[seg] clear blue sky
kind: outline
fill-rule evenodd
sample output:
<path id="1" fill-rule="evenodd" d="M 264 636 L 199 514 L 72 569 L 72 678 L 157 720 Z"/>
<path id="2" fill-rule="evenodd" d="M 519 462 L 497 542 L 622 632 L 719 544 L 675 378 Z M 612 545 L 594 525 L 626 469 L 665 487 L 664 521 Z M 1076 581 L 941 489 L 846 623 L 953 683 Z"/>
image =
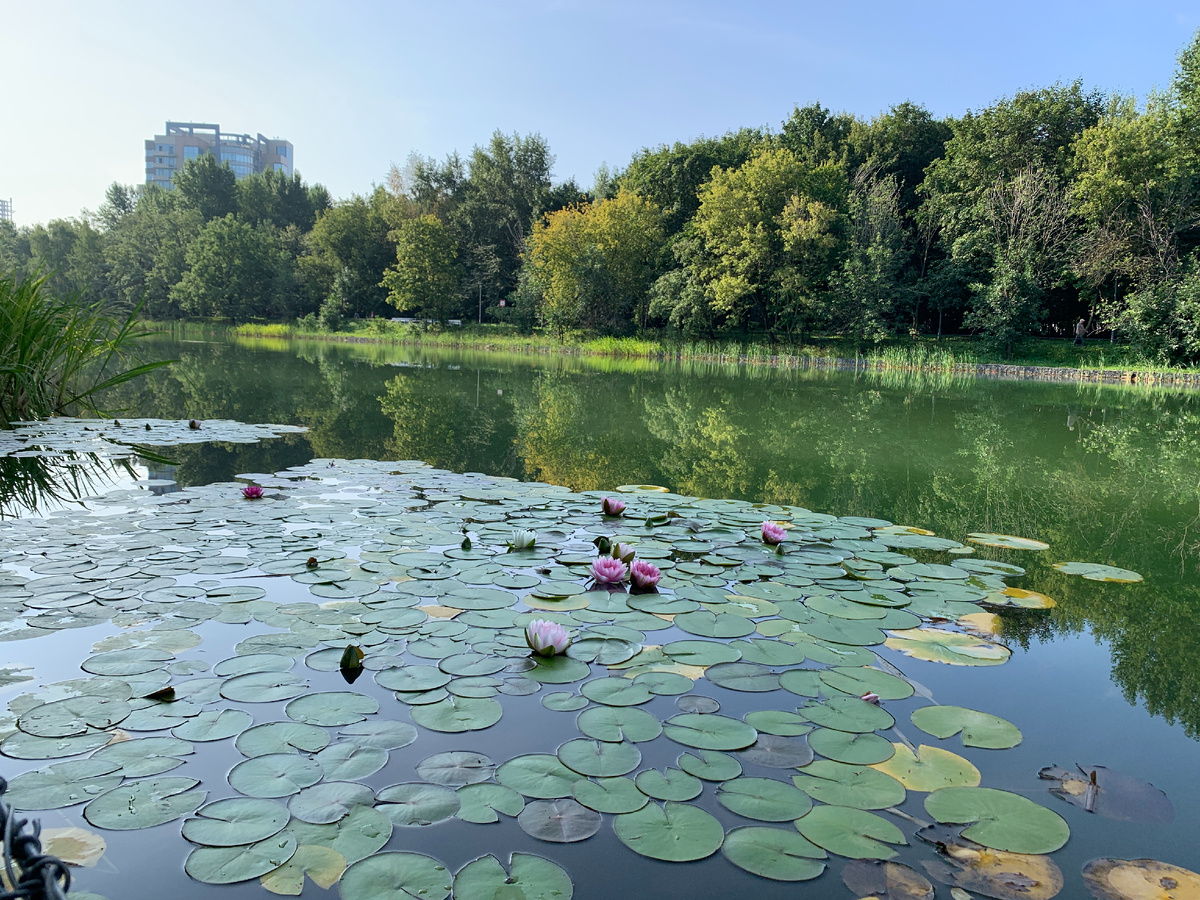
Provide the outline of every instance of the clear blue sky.
<path id="1" fill-rule="evenodd" d="M 762 0 L 734 4 L 701 0 L 617 2 L 467 0 L 298 2 L 163 3 L 128 0 L 0 0 L 4 87 L 0 89 L 0 197 L 13 197 L 18 225 L 73 215 L 101 204 L 106 184 L 144 179 L 143 142 L 171 120 L 218 122 L 225 130 L 259 132 L 293 141 L 298 167 L 307 180 L 323 182 L 337 198 L 367 190 L 412 152 L 439 157 L 484 142 L 494 130 L 542 133 L 557 157 L 556 180 L 573 176 L 586 188 L 601 162 L 621 168 L 637 149 L 755 124 L 778 128 L 794 106 L 814 101 L 870 117 L 905 99 L 923 103 L 937 115 L 959 114 L 1022 88 L 1081 78 L 1089 86 L 1144 95 L 1169 84 L 1178 52 L 1200 26 L 1197 0 L 949 2 Z"/>

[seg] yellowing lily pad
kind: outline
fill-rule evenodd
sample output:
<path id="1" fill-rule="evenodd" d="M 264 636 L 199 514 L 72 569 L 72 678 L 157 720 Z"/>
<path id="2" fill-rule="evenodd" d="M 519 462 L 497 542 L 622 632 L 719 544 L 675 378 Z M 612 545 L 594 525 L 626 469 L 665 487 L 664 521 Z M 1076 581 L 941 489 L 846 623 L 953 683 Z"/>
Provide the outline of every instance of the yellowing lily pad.
<path id="1" fill-rule="evenodd" d="M 924 627 L 893 632 L 884 644 L 888 647 L 899 651 L 912 658 L 961 666 L 987 666 L 1004 664 L 1011 654 L 1008 649 L 998 644 L 970 635 L 934 628 Z"/>
<path id="2" fill-rule="evenodd" d="M 1078 575 L 1088 580 L 1124 584 L 1141 582 L 1143 578 L 1139 573 L 1121 568 L 1102 564 L 1079 562 L 1054 563 L 1054 568 L 1065 574 Z"/>
<path id="3" fill-rule="evenodd" d="M 1131 860 L 1103 858 L 1092 860 L 1083 866 L 1083 878 L 1086 887 L 1097 900 L 1194 900 L 1200 896 L 1200 874 L 1174 865 L 1150 859 L 1137 859 Z"/>
<path id="4" fill-rule="evenodd" d="M 985 533 L 971 533 L 967 536 L 969 541 L 981 545 L 1006 549 L 1023 550 L 1044 550 L 1049 549 L 1049 544 L 1038 540 L 1003 534 Z"/>
<path id="5" fill-rule="evenodd" d="M 973 787 L 980 784 L 981 776 L 979 771 L 969 760 L 941 748 L 920 745 L 916 755 L 906 744 L 894 743 L 895 753 L 890 759 L 871 767 L 891 776 L 909 790 L 929 792 L 948 787 Z"/>

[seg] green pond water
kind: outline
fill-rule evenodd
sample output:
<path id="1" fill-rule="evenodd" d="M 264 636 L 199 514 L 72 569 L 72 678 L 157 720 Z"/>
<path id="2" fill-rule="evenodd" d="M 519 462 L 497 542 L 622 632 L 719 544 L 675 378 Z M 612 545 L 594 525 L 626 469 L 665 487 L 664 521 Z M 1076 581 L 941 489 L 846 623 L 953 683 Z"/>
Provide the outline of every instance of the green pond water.
<path id="1" fill-rule="evenodd" d="M 959 666 L 912 658 L 891 645 L 872 648 L 916 688 L 915 696 L 883 701 L 898 730 L 878 729 L 887 740 L 932 745 L 960 755 L 980 769 L 982 785 L 1028 798 L 1063 817 L 1071 838 L 1049 856 L 1063 873 L 1062 897 L 1089 897 L 1080 870 L 1095 857 L 1149 858 L 1200 871 L 1200 574 L 1200 394 L 1109 387 L 988 381 L 885 373 L 871 375 L 593 359 L 532 357 L 324 343 L 162 341 L 155 350 L 179 362 L 123 397 L 129 416 L 299 425 L 309 430 L 252 443 L 211 442 L 157 448 L 162 458 L 137 464 L 134 484 L 96 535 L 77 529 L 80 545 L 102 558 L 103 535 L 119 534 L 140 503 L 169 504 L 173 493 L 253 475 L 259 480 L 314 459 L 406 461 L 395 470 L 418 472 L 417 461 L 441 469 L 612 494 L 618 486 L 658 485 L 686 498 L 726 499 L 764 505 L 762 512 L 739 507 L 743 516 L 807 522 L 794 508 L 851 519 L 864 535 L 876 518 L 965 543 L 970 532 L 1017 535 L 1050 545 L 1040 552 L 974 546 L 973 556 L 913 548 L 915 564 L 987 558 L 1026 569 L 1006 584 L 1053 597 L 1053 608 L 985 607 L 1000 617 L 994 642 L 1012 653 L 1003 665 Z M 424 827 L 397 827 L 384 850 L 427 854 L 454 872 L 481 854 L 535 853 L 563 867 L 578 898 L 732 896 L 862 897 L 842 883 L 845 855 L 829 854 L 824 875 L 797 883 L 759 878 L 717 852 L 697 862 L 668 863 L 629 851 L 606 813 L 594 837 L 569 843 L 540 842 L 503 813 L 492 826 L 452 818 Z M 570 681 L 527 696 L 500 694 L 505 716 L 489 728 L 458 733 L 422 729 L 419 741 L 393 750 L 383 771 L 361 780 L 372 788 L 424 780 L 413 766 L 433 754 L 460 750 L 486 754 L 497 764 L 524 754 L 549 754 L 580 734 L 573 712 L 548 710 L 540 701 L 550 691 L 580 692 Z M 271 897 L 256 878 L 234 886 L 203 885 L 182 872 L 189 849 L 177 819 L 138 832 L 102 830 L 109 848 L 96 866 L 76 870 L 77 887 L 109 897 Z M 5 663 L 30 665 L 36 680 L 6 687 L 0 700 L 81 674 L 79 665 L 106 636 L 146 626 L 133 605 L 122 618 L 1 645 Z M 1168 818 L 1137 793 L 1117 819 L 1087 811 L 1051 795 L 1039 769 L 1103 766 L 1161 788 L 1174 810 Z M 1012 749 L 986 749 L 934 738 L 910 723 L 910 713 L 933 702 L 999 715 L 1020 729 L 1024 739 Z M 197 743 L 185 766 L 166 774 L 198 778 L 210 801 L 235 795 L 225 780 L 244 755 L 227 740 Z M 730 690 L 694 673 L 694 694 L 718 699 L 723 717 L 800 708 L 807 698 L 784 690 Z M 938 855 L 905 816 L 930 821 L 925 792 L 910 788 L 898 814 L 883 814 L 909 841 L 894 859 L 922 872 Z M 206 620 L 190 628 L 204 640 L 188 655 L 214 667 L 247 636 L 272 630 L 258 619 L 241 626 Z M 714 782 L 689 804 L 731 829 L 766 826 L 802 834 L 785 821 L 740 816 L 719 801 Z M 325 602 L 337 593 L 309 595 L 303 585 L 220 573 L 211 576 L 227 584 L 266 585 L 274 602 Z M 1145 579 L 1136 585 L 1094 581 L 1057 571 L 1053 563 L 1103 563 L 1137 572 Z M 628 774 L 673 766 L 687 746 L 663 737 L 636 744 L 641 757 Z M 559 542 L 595 533 L 626 534 L 621 525 L 572 510 Z M 407 723 L 410 711 L 367 673 L 352 688 Z M 307 668 L 296 655 L 309 692 L 348 690 L 335 668 Z M 29 576 L 11 547 L 39 538 L 18 519 L 7 524 L 8 569 Z M 641 523 L 661 494 L 625 494 L 643 518 L 628 526 L 636 544 L 656 541 Z M 90 826 L 77 805 L 38 813 L 47 827 Z M 673 626 L 644 632 L 646 646 L 692 639 L 698 632 Z M 661 721 L 681 712 L 674 694 L 662 693 L 642 708 Z M 743 775 L 790 782 L 796 771 L 749 763 Z M 9 778 L 55 760 L 0 759 L 0 773 Z M 246 705 L 258 722 L 284 719 L 281 703 Z M 339 464 L 304 471 L 336 494 Z M 347 462 L 343 484 L 369 482 L 372 468 Z M 477 545 L 495 544 L 501 533 L 471 522 Z M 164 550 L 187 543 L 185 529 L 157 539 Z M 36 465 L 9 459 L 12 481 Z M 304 898 L 337 893 L 307 881 Z M 664 567 L 664 595 L 683 585 Z M 952 618 L 929 622 L 925 626 L 962 631 Z M 47 514 L 52 523 L 71 505 L 57 501 Z M 873 551 L 850 538 L 843 555 Z M 71 494 L 59 471 L 41 475 Z M 321 527 L 327 535 L 340 528 L 336 515 Z M 128 472 L 107 476 L 128 489 Z M 8 504 L 31 499 L 10 489 Z M 674 553 L 675 564 L 704 554 Z M 696 587 L 715 588 L 698 570 Z M 263 535 L 263 553 L 281 549 Z"/>

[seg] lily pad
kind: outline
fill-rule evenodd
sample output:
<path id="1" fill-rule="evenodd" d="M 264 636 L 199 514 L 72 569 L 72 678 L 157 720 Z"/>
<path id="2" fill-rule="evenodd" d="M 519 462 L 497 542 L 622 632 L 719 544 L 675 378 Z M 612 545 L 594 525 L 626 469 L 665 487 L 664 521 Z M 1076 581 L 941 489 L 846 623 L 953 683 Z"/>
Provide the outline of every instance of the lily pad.
<path id="1" fill-rule="evenodd" d="M 854 859 L 891 859 L 897 852 L 886 844 L 908 844 L 898 826 L 877 815 L 860 809 L 832 805 L 816 806 L 794 824 L 798 831 L 814 844 L 830 852 Z"/>
<path id="2" fill-rule="evenodd" d="M 272 753 L 248 759 L 234 766 L 228 774 L 229 785 L 246 796 L 267 799 L 287 797 L 321 780 L 324 774 L 321 765 L 316 761 L 294 753 Z"/>
<path id="3" fill-rule="evenodd" d="M 867 702 L 856 697 L 834 697 L 823 703 L 811 703 L 801 708 L 798 712 L 819 726 L 847 732 L 860 733 L 869 733 L 890 728 L 895 724 L 893 717 L 878 705 Z"/>
<path id="4" fill-rule="evenodd" d="M 17 725 L 23 732 L 35 736 L 49 738 L 61 738 L 82 735 L 91 730 L 108 728 L 119 723 L 130 715 L 131 709 L 129 702 L 117 698 L 85 694 L 35 706 L 18 718 Z"/>
<path id="5" fill-rule="evenodd" d="M 564 766 L 556 756 L 545 754 L 530 754 L 513 758 L 496 769 L 495 777 L 500 783 L 517 791 L 526 797 L 540 799 L 558 799 L 572 796 L 574 782 L 581 781 L 584 777 Z"/>
<path id="6" fill-rule="evenodd" d="M 895 778 L 873 767 L 851 765 L 830 760 L 817 760 L 801 769 L 801 774 L 792 777 L 793 783 L 814 799 L 826 804 L 870 810 L 885 809 L 903 804 L 907 791 Z"/>
<path id="7" fill-rule="evenodd" d="M 819 672 L 821 681 L 834 690 L 847 694 L 860 697 L 867 693 L 873 693 L 883 700 L 902 700 L 912 696 L 914 692 L 912 685 L 904 679 L 872 667 L 839 667 Z"/>
<path id="8" fill-rule="evenodd" d="M 703 789 L 703 784 L 701 780 L 681 770 L 668 767 L 662 772 L 652 769 L 641 772 L 636 776 L 635 783 L 637 788 L 648 797 L 658 800 L 687 801 L 699 796 Z"/>
<path id="9" fill-rule="evenodd" d="M 739 663 L 722 663 L 711 666 L 706 670 L 705 675 L 711 682 L 728 689 L 746 692 L 768 692 L 778 689 L 780 685 L 779 676 L 768 668 L 754 664 L 738 662 Z"/>
<path id="10" fill-rule="evenodd" d="M 632 812 L 645 806 L 649 799 L 633 780 L 623 777 L 614 777 L 591 780 L 581 780 L 574 783 L 572 790 L 573 798 L 590 809 L 600 813 L 616 814 Z"/>
<path id="11" fill-rule="evenodd" d="M 185 762 L 180 757 L 192 754 L 194 749 L 189 742 L 173 737 L 148 737 L 114 743 L 95 752 L 91 759 L 114 763 L 120 767 L 120 773 L 129 779 L 161 774 L 176 768 Z"/>
<path id="12" fill-rule="evenodd" d="M 251 702 L 255 703 L 283 701 L 297 697 L 307 689 L 307 681 L 301 676 L 286 672 L 256 672 L 230 678 L 223 683 L 220 693 L 223 697 L 239 702 Z"/>
<path id="13" fill-rule="evenodd" d="M 1098 900 L 1189 900 L 1200 895 L 1200 874 L 1177 866 L 1151 859 L 1137 859 L 1129 860 L 1109 858 L 1092 859 L 1083 868 L 1083 879 L 1088 891 Z"/>
<path id="14" fill-rule="evenodd" d="M 932 883 L 917 871 L 903 864 L 877 860 L 855 860 L 847 865 L 843 872 L 843 882 L 858 897 L 873 897 L 879 900 L 934 900 L 935 895 Z"/>
<path id="15" fill-rule="evenodd" d="M 535 800 L 528 803 L 517 817 L 518 824 L 529 835 L 540 840 L 557 843 L 568 843 L 581 841 L 591 837 L 599 830 L 602 818 L 599 813 L 570 798 Z"/>
<path id="16" fill-rule="evenodd" d="M 14 808 L 22 810 L 46 810 L 67 807 L 89 800 L 121 784 L 123 777 L 118 770 L 120 765 L 115 761 L 85 759 L 60 762 L 40 770 L 17 775 L 9 783 L 3 800 Z"/>
<path id="17" fill-rule="evenodd" d="M 653 802 L 634 812 L 619 815 L 614 818 L 614 830 L 618 838 L 628 847 L 641 855 L 660 860 L 672 862 L 694 861 L 710 856 L 719 849 L 724 839 L 724 831 L 719 821 L 710 814 L 692 805 L 669 801 L 661 806 Z"/>
<path id="18" fill-rule="evenodd" d="M 289 823 L 287 830 L 295 836 L 299 845 L 319 845 L 335 850 L 350 863 L 363 859 L 381 849 L 388 841 L 393 831 L 393 826 L 389 819 L 377 809 L 360 806 L 355 808 L 337 824 L 314 825 L 294 820 Z"/>
<path id="19" fill-rule="evenodd" d="M 253 757 L 281 753 L 314 753 L 323 749 L 329 742 L 329 735 L 325 730 L 314 725 L 292 722 L 270 722 L 248 728 L 236 737 L 235 746 L 244 756 Z"/>
<path id="20" fill-rule="evenodd" d="M 449 895 L 453 880 L 445 865 L 432 857 L 410 852 L 386 852 L 360 860 L 347 868 L 339 885 L 341 900 L 443 900 Z"/>
<path id="21" fill-rule="evenodd" d="M 964 746 L 992 749 L 1006 749 L 1018 745 L 1023 737 L 1018 728 L 1002 718 L 989 714 L 955 706 L 927 706 L 911 713 L 911 722 L 923 731 L 941 739 L 945 739 L 960 733 Z"/>
<path id="22" fill-rule="evenodd" d="M 447 819 L 455 815 L 460 809 L 461 801 L 457 793 L 449 787 L 421 782 L 414 782 L 391 785 L 377 791 L 378 808 L 397 826 L 427 826 Z"/>
<path id="23" fill-rule="evenodd" d="M 806 814 L 812 807 L 812 801 L 809 795 L 793 786 L 768 778 L 739 777 L 724 783 L 717 790 L 717 799 L 725 808 L 748 818 L 769 822 L 782 822 L 795 820 Z"/>
<path id="24" fill-rule="evenodd" d="M 286 704 L 285 714 L 295 721 L 313 725 L 331 727 L 350 725 L 362 721 L 366 716 L 377 712 L 379 703 L 372 698 L 362 694 L 351 692 L 322 692 L 299 697 Z"/>
<path id="25" fill-rule="evenodd" d="M 925 800 L 925 811 L 940 823 L 971 824 L 961 833 L 965 837 L 990 848 L 1018 853 L 1041 854 L 1054 852 L 1065 844 L 1070 833 L 1067 823 L 1055 813 L 1022 796 L 1001 790 L 978 787 L 948 787 L 931 793 Z"/>
<path id="26" fill-rule="evenodd" d="M 484 755 L 468 751 L 450 751 L 428 757 L 417 764 L 416 771 L 426 782 L 455 787 L 487 781 L 492 777 L 495 769 L 495 763 Z"/>
<path id="27" fill-rule="evenodd" d="M 566 742 L 558 748 L 557 755 L 560 761 L 572 770 L 586 776 L 603 777 L 612 777 L 624 775 L 634 770 L 641 761 L 641 754 L 632 743 L 625 742 L 615 743 L 581 738 Z"/>
<path id="28" fill-rule="evenodd" d="M 553 862 L 531 854 L 515 852 L 510 855 L 509 871 L 493 856 L 482 856 L 464 865 L 454 876 L 453 889 L 455 900 L 570 900 L 573 893 L 573 885 L 566 871 Z"/>
<path id="29" fill-rule="evenodd" d="M 328 824 L 338 822 L 357 806 L 373 806 L 375 798 L 374 792 L 367 786 L 353 782 L 341 781 L 325 781 L 304 789 L 292 796 L 288 803 L 288 810 L 299 820 L 313 824 Z"/>
<path id="30" fill-rule="evenodd" d="M 1055 563 L 1053 567 L 1064 574 L 1078 575 L 1088 580 L 1104 582 L 1128 584 L 1141 582 L 1143 578 L 1139 573 L 1121 568 L 1102 564 L 1078 562 Z"/>
<path id="31" fill-rule="evenodd" d="M 770 768 L 797 768 L 808 764 L 813 761 L 813 752 L 805 740 L 769 734 L 760 734 L 755 743 L 737 754 L 742 761 Z"/>
<path id="32" fill-rule="evenodd" d="M 260 884 L 271 893 L 288 896 L 300 896 L 304 890 L 306 877 L 323 890 L 327 890 L 340 879 L 347 866 L 347 861 L 341 854 L 329 847 L 309 844 L 298 846 L 295 853 L 284 865 L 260 877 Z"/>
<path id="33" fill-rule="evenodd" d="M 722 846 L 722 852 L 735 865 L 753 874 L 773 880 L 790 882 L 811 880 L 824 872 L 826 852 L 794 831 L 758 826 L 746 826 L 731 830 L 727 835 Z"/>
<path id="34" fill-rule="evenodd" d="M 230 798 L 214 801 L 197 810 L 196 817 L 185 820 L 182 827 L 183 837 L 194 843 L 206 846 L 221 847 L 248 845 L 268 838 L 278 833 L 287 825 L 289 818 L 288 808 L 273 800 L 246 798 Z"/>
<path id="35" fill-rule="evenodd" d="M 677 763 L 682 770 L 701 779 L 714 782 L 720 782 L 735 778 L 742 773 L 742 767 L 736 758 L 721 752 L 709 750 L 701 750 L 699 756 L 685 753 L 678 758 Z"/>
<path id="36" fill-rule="evenodd" d="M 1009 659 L 1010 651 L 1001 645 L 970 635 L 933 628 L 918 628 L 894 632 L 886 641 L 886 646 L 913 658 L 959 666 L 988 666 L 1002 664 Z"/>
<path id="37" fill-rule="evenodd" d="M 985 533 L 971 533 L 967 536 L 969 541 L 980 545 L 1015 550 L 1029 550 L 1036 551 L 1049 549 L 1049 544 L 1038 540 L 1010 535 Z"/>
<path id="38" fill-rule="evenodd" d="M 1061 892 L 1064 882 L 1062 872 L 1049 856 L 1013 853 L 986 848 L 960 836 L 939 834 L 934 838 L 941 857 L 935 861 L 925 861 L 924 866 L 929 874 L 943 883 L 1001 900 L 1049 900 Z M 918 831 L 918 837 L 926 837 L 926 832 L 941 826 Z"/>
<path id="39" fill-rule="evenodd" d="M 979 785 L 981 778 L 980 772 L 970 761 L 949 751 L 920 744 L 916 756 L 906 744 L 894 743 L 895 753 L 891 758 L 872 767 L 876 770 L 890 776 L 911 791 L 929 792 L 949 787 L 974 787 Z"/>
<path id="40" fill-rule="evenodd" d="M 287 832 L 283 832 L 253 844 L 224 847 L 198 847 L 192 850 L 184 864 L 185 871 L 194 879 L 209 884 L 231 884 L 260 877 L 284 864 L 295 854 L 297 847 L 295 838 Z"/>
<path id="41" fill-rule="evenodd" d="M 411 715 L 414 722 L 432 731 L 455 733 L 485 729 L 499 721 L 503 712 L 502 706 L 495 699 L 485 698 L 463 698 L 452 696 L 433 704 L 413 707 Z"/>
<path id="42" fill-rule="evenodd" d="M 604 705 L 622 707 L 639 705 L 650 701 L 655 697 L 645 686 L 624 678 L 606 677 L 587 682 L 580 688 L 582 695 L 593 701 Z"/>
<path id="43" fill-rule="evenodd" d="M 380 720 L 370 720 L 349 725 L 341 729 L 339 734 L 362 746 L 388 750 L 400 749 L 414 742 L 418 735 L 417 729 L 407 723 L 385 719 Z"/>
<path id="44" fill-rule="evenodd" d="M 205 710 L 171 730 L 175 737 L 188 741 L 203 742 L 223 740 L 239 734 L 253 724 L 253 718 L 247 711 L 234 709 Z"/>
<path id="45" fill-rule="evenodd" d="M 194 811 L 203 803 L 207 792 L 191 790 L 200 783 L 197 779 L 182 777 L 162 777 L 135 782 L 114 788 L 92 800 L 85 808 L 83 813 L 88 822 L 98 827 L 114 830 L 131 830 L 151 827 L 168 822 Z"/>
<path id="46" fill-rule="evenodd" d="M 826 728 L 822 728 L 812 732 L 807 736 L 808 744 L 814 752 L 835 761 L 858 765 L 871 765 L 885 761 L 894 754 L 894 745 L 882 737 L 873 733 L 855 733 Z"/>
<path id="47" fill-rule="evenodd" d="M 744 749 L 757 741 L 758 735 L 754 728 L 739 720 L 717 714 L 693 714 L 676 715 L 664 722 L 664 732 L 668 738 L 686 746 L 698 749 L 727 751 Z"/>
<path id="48" fill-rule="evenodd" d="M 615 742 L 628 741 L 637 743 L 652 740 L 662 734 L 662 726 L 658 719 L 646 711 L 632 707 L 599 706 L 583 711 L 577 718 L 577 726 L 584 735 L 602 741 Z"/>
<path id="49" fill-rule="evenodd" d="M 497 823 L 500 815 L 517 816 L 524 807 L 524 799 L 518 792 L 502 785 L 484 782 L 464 785 L 456 790 L 460 800 L 460 807 L 455 816 L 461 820 L 479 824 Z"/>
<path id="50" fill-rule="evenodd" d="M 567 692 L 552 692 L 542 697 L 542 705 L 548 709 L 556 711 L 572 711 L 581 710 L 589 704 L 587 698 Z"/>

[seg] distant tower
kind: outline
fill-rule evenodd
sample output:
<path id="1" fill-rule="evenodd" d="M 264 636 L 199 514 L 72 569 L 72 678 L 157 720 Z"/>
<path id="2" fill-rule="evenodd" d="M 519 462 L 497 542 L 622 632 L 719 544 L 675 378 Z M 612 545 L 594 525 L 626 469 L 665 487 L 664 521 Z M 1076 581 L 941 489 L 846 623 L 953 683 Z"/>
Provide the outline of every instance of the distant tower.
<path id="1" fill-rule="evenodd" d="M 164 133 L 144 142 L 146 184 L 153 184 L 168 190 L 172 188 L 175 173 L 183 169 L 186 160 L 211 153 L 220 164 L 228 164 L 238 179 L 269 170 L 279 171 L 290 176 L 294 171 L 294 147 L 289 141 L 276 138 L 269 139 L 260 133 L 255 135 L 226 133 L 221 131 L 219 124 L 167 121 Z"/>
<path id="2" fill-rule="evenodd" d="M 13 215 L 13 209 L 12 200 L 11 198 L 7 200 L 0 199 L 0 221 L 6 221 L 10 223 L 14 222 Z"/>

